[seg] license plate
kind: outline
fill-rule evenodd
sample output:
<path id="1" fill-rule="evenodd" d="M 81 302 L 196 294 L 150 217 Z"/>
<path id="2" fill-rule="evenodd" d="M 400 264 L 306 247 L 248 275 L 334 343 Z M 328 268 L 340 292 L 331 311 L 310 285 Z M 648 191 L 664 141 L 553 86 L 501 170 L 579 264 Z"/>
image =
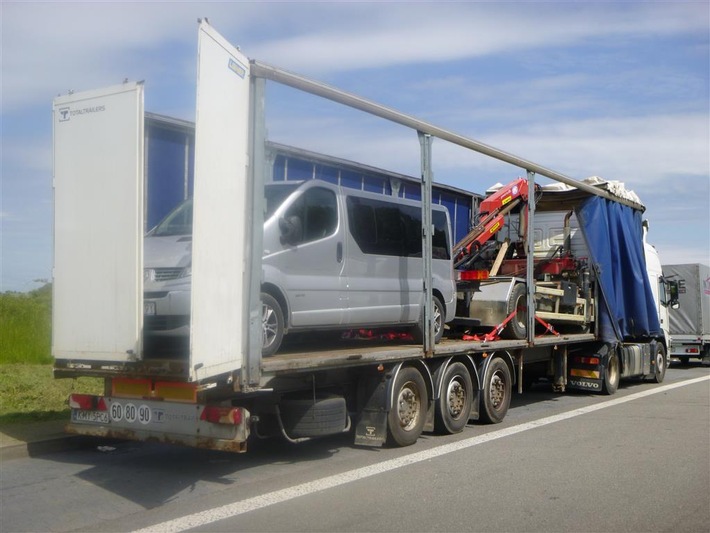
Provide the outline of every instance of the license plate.
<path id="1" fill-rule="evenodd" d="M 99 411 L 77 410 L 72 410 L 72 422 L 84 422 L 102 424 L 109 424 L 109 415 L 107 411 Z"/>
<path id="2" fill-rule="evenodd" d="M 145 301 L 144 304 L 144 315 L 148 315 L 151 316 L 156 315 L 156 303 L 151 301 Z"/>

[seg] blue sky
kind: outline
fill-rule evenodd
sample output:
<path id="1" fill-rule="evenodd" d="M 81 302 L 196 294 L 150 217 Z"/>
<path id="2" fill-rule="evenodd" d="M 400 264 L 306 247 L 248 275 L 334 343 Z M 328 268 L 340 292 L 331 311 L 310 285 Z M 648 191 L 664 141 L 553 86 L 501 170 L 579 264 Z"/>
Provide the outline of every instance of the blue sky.
<path id="1" fill-rule="evenodd" d="M 642 198 L 651 227 L 649 239 L 658 248 L 664 263 L 710 262 L 710 8 L 708 2 L 504 2 L 487 3 L 353 2 L 304 3 L 300 2 L 15 2 L 2 0 L 2 98 L 1 251 L 0 290 L 27 291 L 40 285 L 33 280 L 52 278 L 52 98 L 71 90 L 90 90 L 130 80 L 146 80 L 146 111 L 194 120 L 197 19 L 203 17 L 248 56 L 344 89 L 579 179 L 594 175 L 623 182 Z M 412 132 L 278 86 L 269 86 L 267 94 L 268 131 L 272 140 L 416 176 L 419 172 L 418 140 Z M 434 180 L 481 193 L 494 183 L 510 181 L 524 171 L 436 140 L 433 149 Z"/>

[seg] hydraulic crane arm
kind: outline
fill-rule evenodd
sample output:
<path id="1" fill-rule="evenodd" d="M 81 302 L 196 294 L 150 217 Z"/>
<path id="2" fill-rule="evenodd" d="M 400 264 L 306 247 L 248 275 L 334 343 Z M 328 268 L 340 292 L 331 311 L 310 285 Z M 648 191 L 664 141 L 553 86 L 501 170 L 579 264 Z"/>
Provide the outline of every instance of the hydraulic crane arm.
<path id="1" fill-rule="evenodd" d="M 528 183 L 525 178 L 519 178 L 506 185 L 481 202 L 479 209 L 480 222 L 462 239 L 454 246 L 454 265 L 458 266 L 469 256 L 477 250 L 502 228 L 505 215 L 522 202 L 526 202 L 529 196 Z"/>

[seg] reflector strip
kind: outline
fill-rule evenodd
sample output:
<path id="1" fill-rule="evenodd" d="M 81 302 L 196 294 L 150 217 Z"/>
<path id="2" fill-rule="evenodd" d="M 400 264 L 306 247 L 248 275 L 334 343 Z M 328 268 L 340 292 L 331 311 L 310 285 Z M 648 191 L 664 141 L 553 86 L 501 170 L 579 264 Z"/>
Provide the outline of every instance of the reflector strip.
<path id="1" fill-rule="evenodd" d="M 126 397 L 143 398 L 151 396 L 151 382 L 147 379 L 112 379 L 112 396 L 117 397 Z"/>
<path id="2" fill-rule="evenodd" d="M 168 400 L 187 402 L 192 403 L 196 403 L 197 388 L 194 384 L 174 382 L 156 382 L 154 392 L 155 396 Z"/>
<path id="3" fill-rule="evenodd" d="M 571 369 L 569 374 L 576 377 L 580 377 L 592 379 L 600 379 L 600 372 L 598 371 L 578 369 Z"/>

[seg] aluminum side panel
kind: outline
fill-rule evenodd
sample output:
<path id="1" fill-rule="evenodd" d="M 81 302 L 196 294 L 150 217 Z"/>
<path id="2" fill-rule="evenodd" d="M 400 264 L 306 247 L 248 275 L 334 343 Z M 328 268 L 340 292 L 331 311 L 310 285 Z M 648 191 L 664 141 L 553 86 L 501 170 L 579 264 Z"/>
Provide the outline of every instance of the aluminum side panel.
<path id="1" fill-rule="evenodd" d="M 191 380 L 200 380 L 242 368 L 247 343 L 249 290 L 247 269 L 250 232 L 247 226 L 247 210 L 251 209 L 248 181 L 248 136 L 250 87 L 249 78 L 249 61 L 205 22 L 199 26 L 198 51 L 198 71 L 195 156 L 191 329 L 190 365 Z"/>
<path id="2" fill-rule="evenodd" d="M 127 83 L 100 90 L 72 94 L 54 99 L 53 111 L 54 148 L 54 224 L 53 323 L 52 355 L 59 359 L 115 361 L 133 360 L 141 351 L 142 307 L 142 281 L 144 96 L 142 83 Z"/>

